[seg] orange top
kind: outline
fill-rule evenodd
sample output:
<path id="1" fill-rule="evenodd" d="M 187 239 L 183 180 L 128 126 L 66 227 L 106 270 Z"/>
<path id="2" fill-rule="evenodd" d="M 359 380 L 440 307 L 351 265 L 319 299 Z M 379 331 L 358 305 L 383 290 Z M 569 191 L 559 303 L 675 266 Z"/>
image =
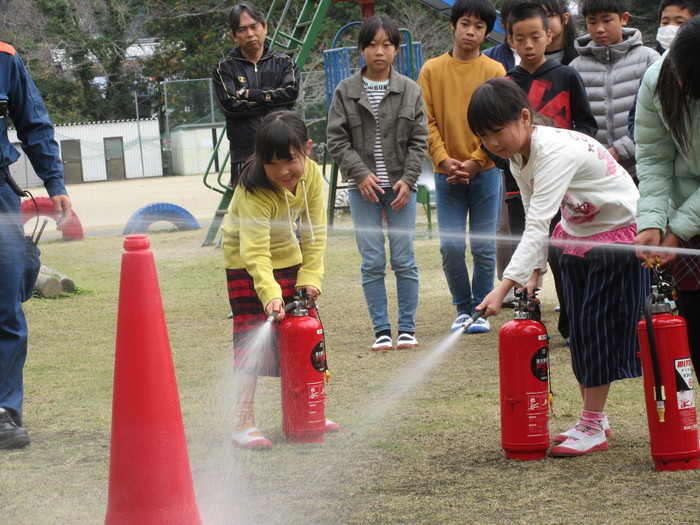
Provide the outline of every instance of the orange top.
<path id="1" fill-rule="evenodd" d="M 14 56 L 16 53 L 16 51 L 13 46 L 3 42 L 0 42 L 0 52 L 3 52 Z"/>

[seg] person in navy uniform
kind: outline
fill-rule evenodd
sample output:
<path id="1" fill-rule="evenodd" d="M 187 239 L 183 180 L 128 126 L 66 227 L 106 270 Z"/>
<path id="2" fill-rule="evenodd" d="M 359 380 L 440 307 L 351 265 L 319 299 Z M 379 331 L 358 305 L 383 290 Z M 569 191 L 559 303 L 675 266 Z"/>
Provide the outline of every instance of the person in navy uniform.
<path id="1" fill-rule="evenodd" d="M 29 444 L 29 437 L 23 425 L 23 369 L 27 353 L 27 325 L 21 303 L 21 293 L 26 255 L 26 243 L 21 212 L 21 201 L 17 186 L 13 189 L 8 167 L 21 156 L 7 138 L 8 117 L 12 120 L 23 149 L 43 183 L 55 207 L 58 229 L 62 230 L 71 220 L 71 202 L 66 192 L 59 150 L 44 102 L 23 63 L 13 47 L 0 41 L 0 294 L 0 449 L 20 448 Z"/>

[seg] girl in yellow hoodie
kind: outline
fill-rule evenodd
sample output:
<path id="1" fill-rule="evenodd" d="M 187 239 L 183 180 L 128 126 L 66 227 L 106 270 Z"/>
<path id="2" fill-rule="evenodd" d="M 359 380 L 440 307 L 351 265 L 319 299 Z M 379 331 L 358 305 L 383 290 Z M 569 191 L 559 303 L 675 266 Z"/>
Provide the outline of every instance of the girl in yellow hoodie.
<path id="1" fill-rule="evenodd" d="M 248 448 L 270 448 L 271 444 L 254 425 L 254 394 L 258 375 L 279 376 L 279 352 L 276 335 L 261 345 L 249 335 L 273 314 L 279 322 L 284 316 L 284 304 L 291 301 L 294 291 L 304 288 L 314 300 L 320 295 L 323 272 L 323 260 L 326 241 L 326 222 L 322 191 L 322 178 L 318 165 L 308 157 L 312 146 L 305 124 L 297 114 L 290 111 L 279 111 L 268 114 L 263 120 L 256 136 L 254 153 L 244 166 L 223 227 L 223 245 L 229 298 L 233 315 L 234 364 L 237 384 L 236 425 L 232 439 L 237 445 Z M 337 430 L 339 426 L 329 421 L 326 430 Z M 301 233 L 297 238 L 297 224 Z"/>

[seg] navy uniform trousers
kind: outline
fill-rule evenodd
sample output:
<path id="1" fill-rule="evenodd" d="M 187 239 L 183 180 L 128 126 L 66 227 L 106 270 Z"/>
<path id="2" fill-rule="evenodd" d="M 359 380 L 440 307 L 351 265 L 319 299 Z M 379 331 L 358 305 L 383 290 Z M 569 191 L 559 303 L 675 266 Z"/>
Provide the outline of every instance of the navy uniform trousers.
<path id="1" fill-rule="evenodd" d="M 27 325 L 20 299 L 20 289 L 24 267 L 25 240 L 21 217 L 20 199 L 0 177 L 0 406 L 9 409 L 18 425 L 22 425 L 23 377 L 22 372 L 27 354 Z"/>

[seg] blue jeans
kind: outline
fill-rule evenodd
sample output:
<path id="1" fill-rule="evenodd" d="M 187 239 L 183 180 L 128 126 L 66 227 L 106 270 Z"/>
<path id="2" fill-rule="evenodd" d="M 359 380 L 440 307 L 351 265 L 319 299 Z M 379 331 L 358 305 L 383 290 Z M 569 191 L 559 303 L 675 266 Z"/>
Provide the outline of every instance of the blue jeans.
<path id="1" fill-rule="evenodd" d="M 24 231 L 22 227 L 20 201 L 19 197 L 2 181 L 0 185 L 0 406 L 9 410 L 18 425 L 22 425 L 23 379 L 23 369 L 27 355 L 27 325 L 20 300 L 20 289 L 24 267 L 24 256 L 25 250 Z"/>
<path id="2" fill-rule="evenodd" d="M 502 200 L 502 180 L 499 168 L 493 168 L 479 172 L 469 184 L 451 184 L 446 181 L 447 175 L 435 172 L 436 205 L 443 269 L 451 295 L 458 314 L 473 314 L 475 309 L 493 288 L 496 264 L 496 236 Z M 470 286 L 469 272 L 466 265 L 466 233 L 467 217 L 469 221 L 469 240 L 473 263 L 473 278 Z"/>
<path id="3" fill-rule="evenodd" d="M 349 202 L 354 226 L 357 245 L 362 258 L 361 268 L 362 284 L 366 302 L 375 333 L 390 329 L 385 281 L 386 257 L 382 211 L 386 214 L 391 266 L 396 279 L 398 306 L 398 332 L 415 332 L 415 316 L 418 300 L 419 280 L 413 245 L 415 234 L 416 206 L 416 192 L 412 190 L 408 203 L 397 212 L 390 207 L 397 194 L 390 188 L 384 188 L 385 194 L 378 194 L 380 202 L 370 202 L 362 198 L 359 190 L 353 188 L 349 192 Z"/>

